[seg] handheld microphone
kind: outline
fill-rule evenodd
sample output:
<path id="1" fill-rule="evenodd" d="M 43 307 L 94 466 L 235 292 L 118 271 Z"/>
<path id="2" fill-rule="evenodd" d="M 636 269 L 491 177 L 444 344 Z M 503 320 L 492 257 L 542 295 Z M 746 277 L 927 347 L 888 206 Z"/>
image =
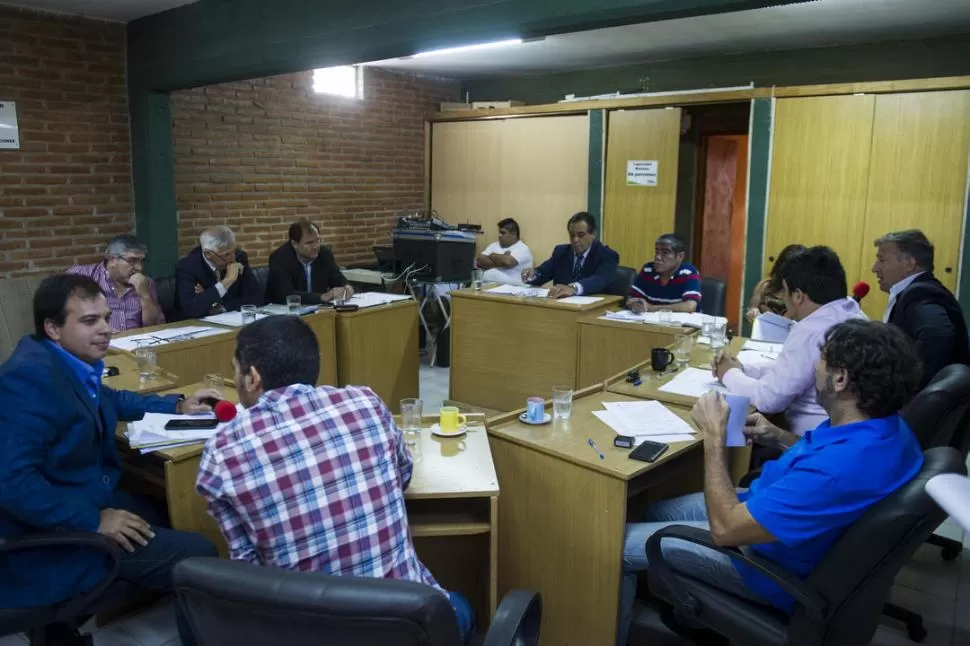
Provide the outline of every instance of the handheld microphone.
<path id="1" fill-rule="evenodd" d="M 236 405 L 229 401 L 223 400 L 218 400 L 214 398 L 204 398 L 200 402 L 210 406 L 219 422 L 228 422 L 232 420 L 236 417 L 237 413 Z"/>
<path id="2" fill-rule="evenodd" d="M 852 299 L 859 303 L 869 292 L 871 288 L 869 284 L 864 281 L 860 281 L 853 286 L 852 293 Z"/>

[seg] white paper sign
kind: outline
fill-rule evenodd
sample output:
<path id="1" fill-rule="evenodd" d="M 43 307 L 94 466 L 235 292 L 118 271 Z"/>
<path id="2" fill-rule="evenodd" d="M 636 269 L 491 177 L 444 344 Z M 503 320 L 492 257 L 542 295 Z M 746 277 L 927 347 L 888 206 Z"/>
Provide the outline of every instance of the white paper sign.
<path id="1" fill-rule="evenodd" d="M 627 165 L 627 186 L 657 186 L 658 164 L 658 160 L 628 160 Z"/>
<path id="2" fill-rule="evenodd" d="M 0 101 L 0 149 L 20 149 L 20 144 L 15 103 L 7 101 Z"/>

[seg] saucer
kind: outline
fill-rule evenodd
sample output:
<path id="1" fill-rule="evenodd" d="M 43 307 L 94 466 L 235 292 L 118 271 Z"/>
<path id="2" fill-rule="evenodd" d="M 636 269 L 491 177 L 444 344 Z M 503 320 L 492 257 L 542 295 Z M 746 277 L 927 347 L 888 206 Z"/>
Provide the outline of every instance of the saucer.
<path id="1" fill-rule="evenodd" d="M 527 413 L 523 412 L 519 417 L 520 421 L 526 424 L 533 425 L 542 425 L 547 424 L 552 421 L 552 417 L 550 413 L 544 413 L 543 421 L 537 422 L 532 422 L 527 419 Z"/>
<path id="2" fill-rule="evenodd" d="M 460 426 L 457 431 L 453 433 L 449 433 L 441 431 L 439 424 L 435 423 L 429 428 L 432 434 L 439 437 L 448 438 L 460 437 L 466 434 L 468 430 L 467 426 L 465 425 Z"/>

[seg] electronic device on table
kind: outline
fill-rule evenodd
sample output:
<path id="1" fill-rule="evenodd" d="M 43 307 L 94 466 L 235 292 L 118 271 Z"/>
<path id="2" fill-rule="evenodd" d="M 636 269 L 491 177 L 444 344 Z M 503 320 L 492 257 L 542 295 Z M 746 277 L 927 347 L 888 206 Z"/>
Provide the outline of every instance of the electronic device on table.
<path id="1" fill-rule="evenodd" d="M 474 267 L 476 244 L 476 228 L 480 231 L 479 225 L 464 225 L 475 227 L 468 230 L 448 224 L 432 211 L 419 211 L 399 215 L 397 228 L 391 232 L 395 261 L 400 265 L 410 265 L 414 267 L 413 276 L 428 280 L 444 282 L 468 281 Z"/>

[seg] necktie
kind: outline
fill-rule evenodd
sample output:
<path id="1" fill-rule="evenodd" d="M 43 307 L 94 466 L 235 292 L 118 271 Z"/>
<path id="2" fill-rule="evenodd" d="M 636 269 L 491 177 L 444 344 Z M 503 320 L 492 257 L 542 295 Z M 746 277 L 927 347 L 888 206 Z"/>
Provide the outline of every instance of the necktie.
<path id="1" fill-rule="evenodd" d="M 579 281 L 580 277 L 580 272 L 582 267 L 583 261 L 583 257 L 580 253 L 575 255 L 574 264 L 572 275 L 571 282 L 575 282 Z"/>

